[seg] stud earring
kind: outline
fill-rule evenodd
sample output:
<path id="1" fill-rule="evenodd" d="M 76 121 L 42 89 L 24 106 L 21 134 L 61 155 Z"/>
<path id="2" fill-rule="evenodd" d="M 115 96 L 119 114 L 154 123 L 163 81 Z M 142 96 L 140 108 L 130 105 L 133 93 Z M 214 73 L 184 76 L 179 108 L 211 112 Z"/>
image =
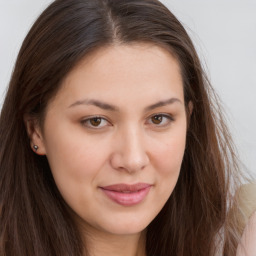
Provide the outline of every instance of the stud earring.
<path id="1" fill-rule="evenodd" d="M 38 150 L 38 146 L 36 145 L 33 146 L 33 147 L 35 150 L 36 152 Z"/>

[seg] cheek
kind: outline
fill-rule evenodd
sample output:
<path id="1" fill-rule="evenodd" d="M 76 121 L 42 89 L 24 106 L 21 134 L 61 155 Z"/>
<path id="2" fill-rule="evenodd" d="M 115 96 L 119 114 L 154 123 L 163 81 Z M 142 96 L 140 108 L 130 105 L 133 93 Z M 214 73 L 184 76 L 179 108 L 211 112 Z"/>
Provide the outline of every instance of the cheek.
<path id="1" fill-rule="evenodd" d="M 100 146 L 89 138 L 81 136 L 75 136 L 74 133 L 69 134 L 58 131 L 51 137 L 49 132 L 47 143 L 47 156 L 54 180 L 59 190 L 65 201 L 69 204 L 72 209 L 78 209 L 77 206 L 89 203 L 86 200 L 93 197 L 90 188 L 96 186 L 97 178 L 100 171 L 106 163 L 108 149 L 103 145 Z M 84 198 L 86 194 L 88 197 Z"/>
<path id="2" fill-rule="evenodd" d="M 46 146 L 47 157 L 53 172 L 66 172 L 66 174 L 82 176 L 82 175 L 89 174 L 101 164 L 104 162 L 105 156 L 106 151 L 104 145 L 100 146 L 88 136 L 84 136 L 84 134 L 68 132 L 61 130 L 57 130 L 54 134 L 50 132 L 47 137 Z"/>
<path id="3" fill-rule="evenodd" d="M 153 150 L 154 158 L 154 163 L 153 163 L 160 174 L 166 176 L 170 175 L 173 173 L 179 173 L 184 154 L 186 141 L 185 138 L 185 132 L 180 134 L 180 136 L 173 136 L 169 138 L 171 139 L 165 140 L 165 141 L 154 146 L 154 152 Z"/>
<path id="4" fill-rule="evenodd" d="M 173 188 L 175 185 L 177 181 L 179 175 L 184 153 L 184 146 L 179 144 L 169 143 L 171 144 L 166 144 L 162 149 L 157 152 L 156 157 L 157 158 L 155 162 L 155 170 L 157 170 L 157 180 L 163 184 L 167 184 L 167 188 L 169 185 Z"/>
<path id="5" fill-rule="evenodd" d="M 52 133 L 48 133 L 48 139 L 46 144 L 47 148 L 47 156 L 52 173 L 56 184 L 63 197 L 69 204 L 73 204 L 75 201 L 79 202 L 81 196 L 90 192 L 88 188 L 96 183 L 96 179 L 98 174 L 105 164 L 106 162 L 108 149 L 103 144 L 99 148 L 99 143 L 96 143 L 86 136 L 77 136 L 73 133 L 66 133 L 59 130 L 51 137 Z"/>
<path id="6" fill-rule="evenodd" d="M 186 131 L 182 130 L 180 132 L 176 133 L 169 137 L 168 141 L 166 140 L 157 146 L 154 147 L 154 155 L 153 160 L 154 158 L 153 164 L 156 171 L 156 181 L 158 185 L 159 194 L 162 194 L 163 204 L 168 199 L 172 192 L 177 182 L 180 172 L 180 170 L 184 154 L 186 139 L 185 140 L 186 135 Z"/>

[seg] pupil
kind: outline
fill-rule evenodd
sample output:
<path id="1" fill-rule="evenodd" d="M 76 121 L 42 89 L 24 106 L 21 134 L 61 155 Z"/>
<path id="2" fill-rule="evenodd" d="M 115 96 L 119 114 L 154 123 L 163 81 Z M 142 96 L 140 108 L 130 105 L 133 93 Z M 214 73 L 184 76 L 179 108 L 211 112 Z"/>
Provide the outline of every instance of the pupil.
<path id="1" fill-rule="evenodd" d="M 160 124 L 162 121 L 162 116 L 158 115 L 152 117 L 152 122 L 155 124 Z"/>
<path id="2" fill-rule="evenodd" d="M 97 126 L 100 125 L 101 121 L 101 118 L 92 118 L 90 121 L 90 122 L 93 126 Z"/>

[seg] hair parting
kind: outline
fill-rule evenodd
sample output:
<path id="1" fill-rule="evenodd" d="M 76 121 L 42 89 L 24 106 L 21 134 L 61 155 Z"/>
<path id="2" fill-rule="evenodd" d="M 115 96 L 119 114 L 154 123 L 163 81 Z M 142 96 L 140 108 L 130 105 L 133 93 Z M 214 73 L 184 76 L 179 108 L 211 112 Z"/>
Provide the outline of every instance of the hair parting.
<path id="1" fill-rule="evenodd" d="M 217 241 L 226 246 L 224 256 L 234 256 L 240 232 L 226 220 L 230 208 L 237 206 L 233 199 L 235 190 L 239 184 L 239 165 L 229 132 L 218 104 L 219 100 L 213 90 L 204 72 L 193 44 L 183 26 L 169 10 L 157 0 L 56 0 L 42 13 L 30 30 L 21 47 L 1 112 L 0 123 L 0 254 L 4 256 L 42 256 L 46 255 L 77 256 L 88 255 L 80 233 L 72 217 L 72 211 L 62 198 L 56 186 L 46 157 L 37 155 L 31 149 L 30 142 L 24 124 L 24 116 L 28 115 L 37 120 L 42 127 L 48 103 L 54 98 L 67 74 L 87 55 L 101 48 L 121 44 L 146 43 L 157 45 L 166 49 L 178 60 L 182 74 L 186 107 L 193 103 L 193 109 L 189 121 L 185 153 L 178 182 L 172 194 L 162 210 L 148 227 L 146 244 L 147 256 L 166 256 L 217 255 Z"/>

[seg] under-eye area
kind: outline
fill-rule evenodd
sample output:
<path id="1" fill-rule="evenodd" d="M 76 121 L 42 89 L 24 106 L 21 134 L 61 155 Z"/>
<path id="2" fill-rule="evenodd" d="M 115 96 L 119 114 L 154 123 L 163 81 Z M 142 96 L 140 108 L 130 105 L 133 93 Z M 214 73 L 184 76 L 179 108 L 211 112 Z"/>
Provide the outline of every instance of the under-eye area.
<path id="1" fill-rule="evenodd" d="M 245 228 L 246 221 L 255 209 L 242 203 L 240 194 L 244 194 L 244 202 L 249 202 L 247 193 L 241 193 L 241 173 L 232 141 L 216 97 L 204 70 L 189 34 L 174 14 L 158 0 L 56 0 L 51 3 L 35 22 L 25 39 L 17 59 L 1 112 L 0 127 L 0 254 L 7 256 L 161 256 L 255 256 L 256 248 L 250 247 L 255 245 L 256 237 L 252 235 L 254 217 L 248 224 L 251 229 Z M 248 255 L 242 251 L 246 248 L 254 253 Z M 246 233 L 241 241 L 241 233 L 244 229 Z M 241 206 L 246 205 L 246 213 Z M 184 96 L 184 83 L 187 92 Z"/>

